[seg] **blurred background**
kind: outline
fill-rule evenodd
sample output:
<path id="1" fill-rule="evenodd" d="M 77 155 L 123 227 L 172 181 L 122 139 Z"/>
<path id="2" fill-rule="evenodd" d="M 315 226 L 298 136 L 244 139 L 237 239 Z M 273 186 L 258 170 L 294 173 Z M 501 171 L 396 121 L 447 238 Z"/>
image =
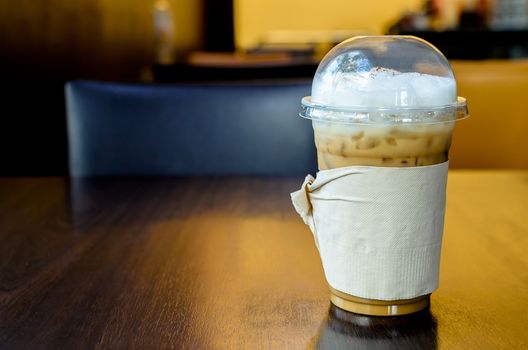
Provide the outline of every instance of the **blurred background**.
<path id="1" fill-rule="evenodd" d="M 338 42 L 355 35 L 384 34 L 410 34 L 426 39 L 439 48 L 451 62 L 459 84 L 459 95 L 467 97 L 472 117 L 458 124 L 453 147 L 452 168 L 528 168 L 528 154 L 525 142 L 528 131 L 528 99 L 524 97 L 528 91 L 528 0 L 370 0 L 285 1 L 271 0 L 0 0 L 0 74 L 3 106 L 0 142 L 1 176 L 64 175 L 68 173 L 64 86 L 67 81 L 79 79 L 119 82 L 156 84 L 298 79 L 310 80 L 322 56 Z"/>

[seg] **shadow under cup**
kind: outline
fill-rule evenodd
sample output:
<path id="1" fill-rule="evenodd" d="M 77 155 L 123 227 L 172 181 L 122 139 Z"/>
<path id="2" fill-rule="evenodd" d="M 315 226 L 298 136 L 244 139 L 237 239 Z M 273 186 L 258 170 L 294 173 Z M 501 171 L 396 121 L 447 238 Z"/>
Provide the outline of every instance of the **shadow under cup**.
<path id="1" fill-rule="evenodd" d="M 415 167 L 439 164 L 447 161 L 455 121 L 425 124 L 355 124 L 333 123 L 328 121 L 312 120 L 317 151 L 319 169 L 323 170 L 351 166 L 408 167 Z M 430 294 L 421 296 L 411 299 L 387 301 L 361 298 L 342 292 L 330 287 L 332 303 L 342 309 L 359 314 L 382 316 L 410 314 L 427 308 L 430 304 Z"/>
<path id="2" fill-rule="evenodd" d="M 406 349 L 410 348 L 431 349 L 437 349 L 437 322 L 427 309 L 410 315 L 395 317 L 380 317 L 359 315 L 340 310 L 331 304 L 328 312 L 328 316 L 323 322 L 312 348 L 329 350 L 334 349 Z"/>

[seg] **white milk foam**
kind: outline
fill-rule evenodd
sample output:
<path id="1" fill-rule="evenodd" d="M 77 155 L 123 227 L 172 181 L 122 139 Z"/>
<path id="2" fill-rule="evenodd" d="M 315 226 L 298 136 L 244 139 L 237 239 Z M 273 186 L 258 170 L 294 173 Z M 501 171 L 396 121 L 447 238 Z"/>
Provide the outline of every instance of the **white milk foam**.
<path id="1" fill-rule="evenodd" d="M 389 69 L 377 67 L 367 72 L 363 72 L 328 74 L 322 74 L 312 84 L 312 101 L 334 107 L 355 107 L 378 108 L 405 107 L 430 107 L 447 105 L 456 102 L 456 84 L 455 79 L 413 72 L 403 73 Z"/>
<path id="2" fill-rule="evenodd" d="M 368 124 L 354 123 L 338 123 L 321 120 L 313 120 L 314 131 L 320 169 L 328 169 L 356 165 L 385 166 L 419 166 L 437 164 L 446 161 L 454 122 L 436 123 L 421 123 L 395 124 L 385 119 L 387 114 L 374 113 L 380 117 Z M 367 72 L 352 73 L 323 74 L 315 80 L 312 89 L 312 101 L 331 107 L 358 107 L 366 112 L 370 109 L 404 107 L 424 109 L 452 104 L 456 101 L 456 83 L 454 79 L 419 73 L 402 73 L 394 70 L 375 68 Z"/>

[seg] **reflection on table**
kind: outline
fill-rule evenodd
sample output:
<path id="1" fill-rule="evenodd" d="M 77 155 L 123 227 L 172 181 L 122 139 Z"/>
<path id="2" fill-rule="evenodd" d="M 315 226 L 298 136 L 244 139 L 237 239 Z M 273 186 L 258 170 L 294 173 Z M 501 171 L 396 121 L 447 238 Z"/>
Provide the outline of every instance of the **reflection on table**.
<path id="1" fill-rule="evenodd" d="M 344 311 L 331 304 L 328 311 L 328 316 L 323 321 L 314 348 L 323 350 L 342 349 L 437 349 L 437 322 L 428 309 L 414 314 L 396 317 L 380 317 L 360 315 Z"/>

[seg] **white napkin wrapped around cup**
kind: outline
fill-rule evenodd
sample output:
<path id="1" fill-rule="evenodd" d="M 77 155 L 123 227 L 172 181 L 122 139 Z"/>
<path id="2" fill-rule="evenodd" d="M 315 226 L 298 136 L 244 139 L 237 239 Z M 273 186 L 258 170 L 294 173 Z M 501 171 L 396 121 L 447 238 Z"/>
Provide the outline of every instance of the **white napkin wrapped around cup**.
<path id="1" fill-rule="evenodd" d="M 327 281 L 334 289 L 358 297 L 381 300 L 409 299 L 433 292 L 438 286 L 439 264 L 443 229 L 448 162 L 431 166 L 398 168 L 392 167 L 355 166 L 319 171 L 316 180 L 308 174 L 300 190 L 291 194 L 292 200 L 296 210 L 313 232 L 320 254 Z"/>

